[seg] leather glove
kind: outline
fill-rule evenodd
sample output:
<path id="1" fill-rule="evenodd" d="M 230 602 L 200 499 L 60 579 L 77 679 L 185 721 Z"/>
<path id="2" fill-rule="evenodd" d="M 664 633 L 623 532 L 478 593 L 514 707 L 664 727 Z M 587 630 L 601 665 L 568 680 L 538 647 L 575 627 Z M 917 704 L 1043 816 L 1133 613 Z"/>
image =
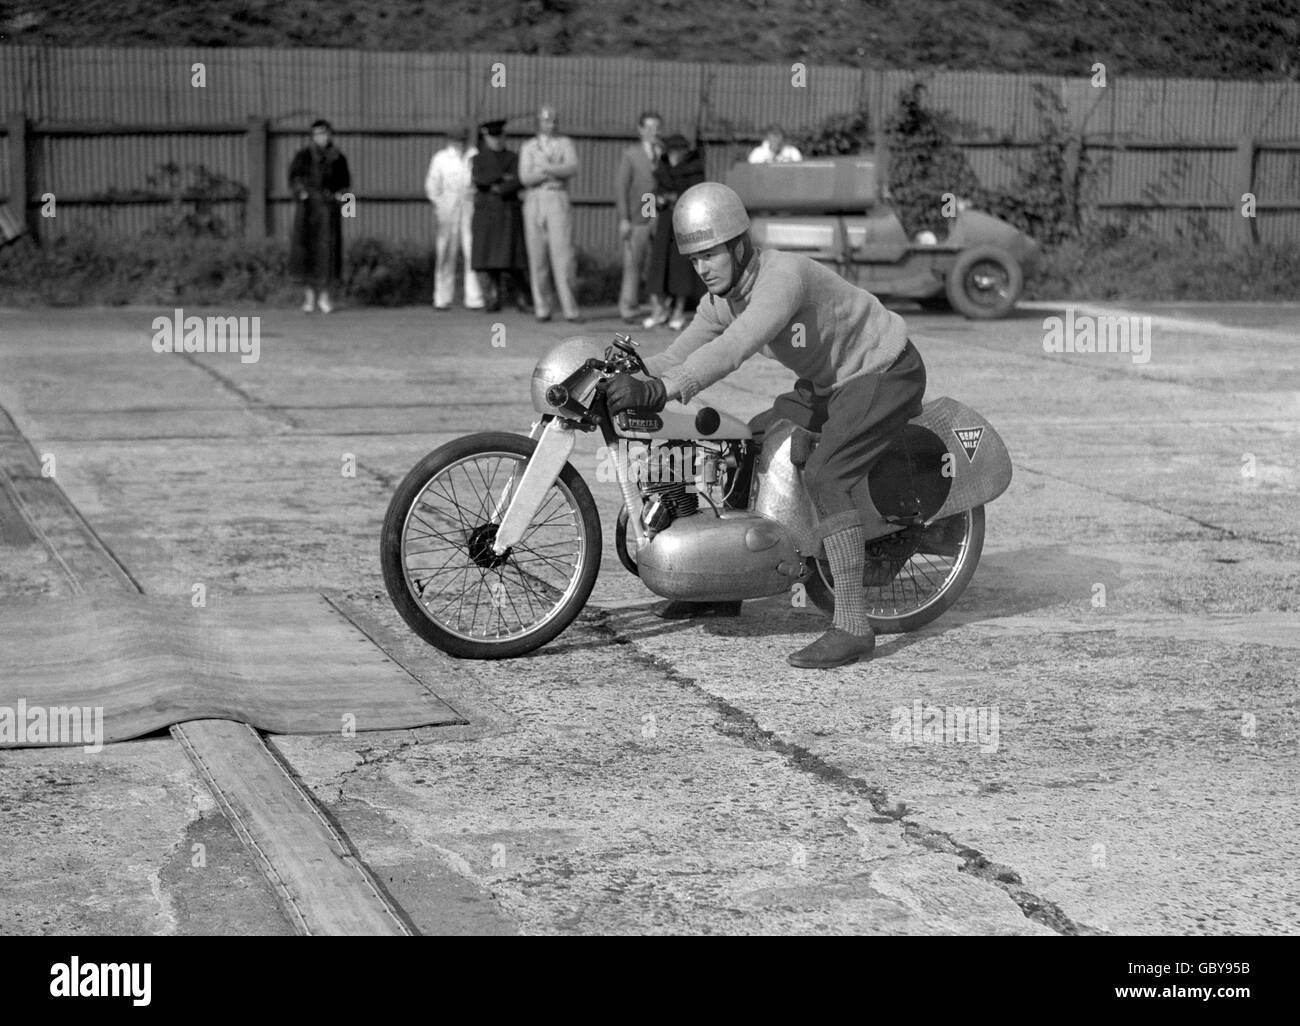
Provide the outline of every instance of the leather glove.
<path id="1" fill-rule="evenodd" d="M 607 408 L 611 416 L 633 408 L 655 413 L 663 410 L 667 400 L 666 388 L 661 380 L 653 377 L 641 379 L 625 373 L 618 373 L 611 378 L 606 387 Z"/>

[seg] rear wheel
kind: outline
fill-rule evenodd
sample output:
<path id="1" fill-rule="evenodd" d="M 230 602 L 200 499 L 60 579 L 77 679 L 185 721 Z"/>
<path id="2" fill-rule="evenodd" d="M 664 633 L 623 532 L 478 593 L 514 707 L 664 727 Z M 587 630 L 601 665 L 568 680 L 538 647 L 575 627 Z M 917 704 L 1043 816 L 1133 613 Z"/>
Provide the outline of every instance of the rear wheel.
<path id="1" fill-rule="evenodd" d="M 518 543 L 499 555 L 491 550 L 500 518 L 536 442 L 510 433 L 486 433 L 455 440 L 425 457 L 404 479 L 390 502 L 382 533 L 381 560 L 386 589 L 397 610 L 416 633 L 442 651 L 461 658 L 493 659 L 519 656 L 552 641 L 577 617 L 591 592 L 600 565 L 602 541 L 598 512 L 589 490 L 573 466 L 565 464 Z"/>
<path id="2" fill-rule="evenodd" d="M 955 603 L 972 579 L 981 554 L 985 527 L 983 506 L 943 519 L 926 528 L 914 527 L 866 545 L 867 562 L 863 585 L 867 591 L 869 621 L 877 633 L 906 633 L 932 622 Z M 825 559 L 816 559 L 816 570 L 804 584 L 808 595 L 826 614 L 834 613 L 834 581 Z"/>

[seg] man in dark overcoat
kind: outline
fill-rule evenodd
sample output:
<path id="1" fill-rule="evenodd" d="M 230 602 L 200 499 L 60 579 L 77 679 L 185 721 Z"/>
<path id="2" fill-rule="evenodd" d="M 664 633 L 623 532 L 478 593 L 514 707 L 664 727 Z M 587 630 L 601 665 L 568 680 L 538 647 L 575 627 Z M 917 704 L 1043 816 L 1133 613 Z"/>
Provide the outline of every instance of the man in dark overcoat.
<path id="1" fill-rule="evenodd" d="M 480 125 L 482 144 L 472 162 L 472 179 L 476 190 L 472 223 L 472 268 L 484 277 L 485 311 L 500 311 L 505 294 L 505 278 L 509 277 L 515 306 L 524 313 L 530 309 L 527 297 L 530 290 L 526 274 L 527 260 L 518 171 L 518 155 L 504 146 L 504 120 L 493 120 Z"/>
<path id="2" fill-rule="evenodd" d="M 332 311 L 330 292 L 342 276 L 342 235 L 340 197 L 351 185 L 349 169 L 345 157 L 334 145 L 332 127 L 328 121 L 320 119 L 311 125 L 311 143 L 296 154 L 291 162 L 288 175 L 290 188 L 297 202 L 289 256 L 289 273 L 294 280 L 305 286 L 304 312 L 310 313 L 317 306 L 324 314 Z"/>

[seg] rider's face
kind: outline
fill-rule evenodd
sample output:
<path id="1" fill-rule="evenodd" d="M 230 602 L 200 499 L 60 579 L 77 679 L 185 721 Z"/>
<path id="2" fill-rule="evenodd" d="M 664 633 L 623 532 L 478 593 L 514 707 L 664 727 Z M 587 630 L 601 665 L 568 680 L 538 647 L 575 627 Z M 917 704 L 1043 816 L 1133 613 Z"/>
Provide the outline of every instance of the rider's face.
<path id="1" fill-rule="evenodd" d="M 721 295 L 729 290 L 733 281 L 734 262 L 726 244 L 722 243 L 690 256 L 693 268 L 705 284 L 709 292 L 715 295 Z"/>

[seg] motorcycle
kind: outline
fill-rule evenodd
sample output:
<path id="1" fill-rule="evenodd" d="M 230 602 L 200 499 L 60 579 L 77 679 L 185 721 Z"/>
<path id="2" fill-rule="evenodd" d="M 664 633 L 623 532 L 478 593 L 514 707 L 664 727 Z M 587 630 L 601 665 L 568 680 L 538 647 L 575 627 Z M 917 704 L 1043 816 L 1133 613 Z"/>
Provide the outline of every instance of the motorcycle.
<path id="1" fill-rule="evenodd" d="M 602 557 L 602 529 L 595 502 L 582 476 L 568 461 L 579 432 L 599 432 L 624 502 L 614 532 L 618 558 L 649 590 L 668 599 L 710 601 L 760 598 L 800 590 L 826 613 L 833 613 L 835 584 L 817 533 L 816 514 L 801 472 L 819 437 L 785 419 L 777 422 L 757 445 L 746 424 L 702 402 L 670 402 L 659 415 L 631 409 L 610 417 L 603 387 L 612 374 L 646 372 L 634 340 L 620 333 L 608 347 L 588 336 L 571 337 L 550 348 L 531 377 L 531 402 L 540 416 L 528 436 L 503 432 L 479 433 L 451 441 L 426 456 L 407 474 L 390 500 L 381 535 L 381 562 L 387 593 L 406 623 L 427 642 L 457 658 L 489 659 L 518 657 L 551 642 L 579 615 L 595 584 Z M 984 507 L 1009 487 L 1012 466 L 1005 445 L 988 421 L 963 403 L 945 397 L 931 401 L 904 428 L 852 494 L 863 515 L 867 541 L 864 579 L 872 627 L 879 633 L 911 632 L 936 619 L 958 599 L 974 575 L 986 533 Z"/>

